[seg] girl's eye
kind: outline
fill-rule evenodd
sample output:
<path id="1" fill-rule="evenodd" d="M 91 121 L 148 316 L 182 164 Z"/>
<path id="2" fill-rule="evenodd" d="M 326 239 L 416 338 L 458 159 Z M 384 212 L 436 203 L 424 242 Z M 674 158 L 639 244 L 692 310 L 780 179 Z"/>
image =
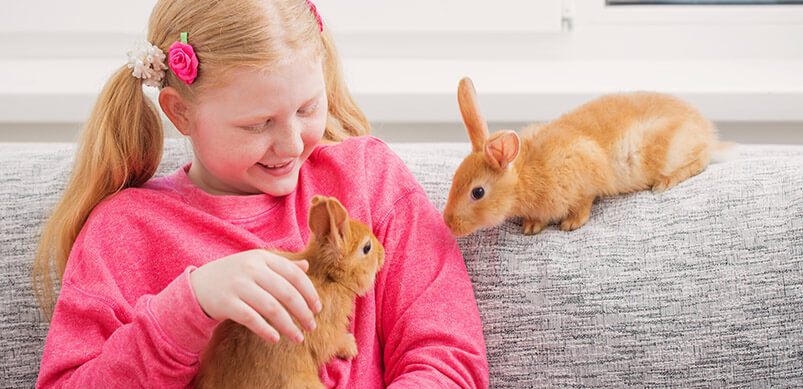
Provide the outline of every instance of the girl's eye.
<path id="1" fill-rule="evenodd" d="M 370 240 L 363 248 L 363 254 L 366 255 L 371 251 L 371 245 Z"/>
<path id="2" fill-rule="evenodd" d="M 271 123 L 270 119 L 262 123 L 251 126 L 248 126 L 242 127 L 248 131 L 257 132 L 265 128 Z"/>
<path id="3" fill-rule="evenodd" d="M 317 101 L 304 107 L 298 110 L 298 113 L 303 115 L 312 113 L 317 107 Z"/>

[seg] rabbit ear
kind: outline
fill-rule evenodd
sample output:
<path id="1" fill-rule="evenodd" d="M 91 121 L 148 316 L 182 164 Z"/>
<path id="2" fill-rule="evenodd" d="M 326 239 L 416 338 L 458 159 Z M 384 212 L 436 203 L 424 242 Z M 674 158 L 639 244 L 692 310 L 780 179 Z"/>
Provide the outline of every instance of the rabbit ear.
<path id="1" fill-rule="evenodd" d="M 330 229 L 330 225 L 328 212 L 326 208 L 326 197 L 316 195 L 311 200 L 311 206 L 309 210 L 308 221 L 308 226 L 313 234 L 320 237 L 327 235 Z"/>
<path id="2" fill-rule="evenodd" d="M 487 123 L 480 109 L 476 92 L 473 83 L 470 78 L 466 77 L 460 80 L 458 88 L 458 101 L 462 117 L 466 127 L 474 151 L 481 151 L 485 142 L 489 135 Z"/>
<path id="3" fill-rule="evenodd" d="M 496 132 L 486 143 L 484 148 L 486 161 L 493 167 L 499 169 L 504 169 L 508 167 L 511 162 L 515 160 L 519 153 L 520 147 L 520 143 L 518 135 L 512 130 Z"/>
<path id="4" fill-rule="evenodd" d="M 311 202 L 311 206 L 309 211 L 308 224 L 313 234 L 320 238 L 329 238 L 338 246 L 344 242 L 348 232 L 348 215 L 346 210 L 343 206 L 337 199 L 320 196 L 314 196 Z"/>

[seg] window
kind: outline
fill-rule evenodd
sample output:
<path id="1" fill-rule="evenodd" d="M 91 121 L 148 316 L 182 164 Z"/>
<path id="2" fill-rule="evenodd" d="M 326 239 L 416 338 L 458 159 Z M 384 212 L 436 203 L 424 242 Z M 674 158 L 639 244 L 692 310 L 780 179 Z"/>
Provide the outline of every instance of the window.
<path id="1" fill-rule="evenodd" d="M 736 30 L 750 29 L 760 25 L 787 28 L 792 28 L 797 35 L 803 23 L 803 0 L 649 0 L 574 0 L 577 10 L 576 25 L 584 24 L 617 26 L 636 25 L 664 26 L 669 27 L 696 25 L 702 27 L 731 26 Z M 728 32 L 722 30 L 723 35 Z"/>
<path id="2" fill-rule="evenodd" d="M 803 0 L 607 0 L 606 5 L 768 5 L 779 4 L 783 5 L 794 4 L 803 4 Z"/>

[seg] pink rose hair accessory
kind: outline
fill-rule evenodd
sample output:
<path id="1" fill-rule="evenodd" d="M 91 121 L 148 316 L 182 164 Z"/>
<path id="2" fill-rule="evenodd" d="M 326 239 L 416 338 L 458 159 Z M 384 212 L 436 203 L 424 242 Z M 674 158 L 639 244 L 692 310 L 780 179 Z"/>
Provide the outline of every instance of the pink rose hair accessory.
<path id="1" fill-rule="evenodd" d="M 310 0 L 306 0 L 306 2 L 315 16 L 318 22 L 320 31 L 321 33 L 323 30 L 323 26 L 322 19 L 314 3 Z"/>
<path id="2" fill-rule="evenodd" d="M 181 32 L 180 41 L 175 42 L 170 46 L 168 54 L 168 65 L 177 77 L 189 85 L 193 83 L 197 76 L 198 64 L 198 60 L 192 46 L 187 43 L 187 32 Z"/>

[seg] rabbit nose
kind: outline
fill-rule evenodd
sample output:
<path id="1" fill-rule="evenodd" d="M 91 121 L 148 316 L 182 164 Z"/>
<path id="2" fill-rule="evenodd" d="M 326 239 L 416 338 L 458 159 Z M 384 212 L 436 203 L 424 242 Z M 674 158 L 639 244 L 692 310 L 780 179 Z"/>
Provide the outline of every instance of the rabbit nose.
<path id="1" fill-rule="evenodd" d="M 453 216 L 452 214 L 448 212 L 444 212 L 443 217 L 444 221 L 446 225 L 451 227 L 452 222 L 453 220 Z"/>
<path id="2" fill-rule="evenodd" d="M 457 221 L 453 213 L 449 212 L 444 212 L 443 218 L 444 218 L 445 225 L 449 228 L 453 235 L 454 235 L 458 236 L 460 233 L 458 225 Z"/>

